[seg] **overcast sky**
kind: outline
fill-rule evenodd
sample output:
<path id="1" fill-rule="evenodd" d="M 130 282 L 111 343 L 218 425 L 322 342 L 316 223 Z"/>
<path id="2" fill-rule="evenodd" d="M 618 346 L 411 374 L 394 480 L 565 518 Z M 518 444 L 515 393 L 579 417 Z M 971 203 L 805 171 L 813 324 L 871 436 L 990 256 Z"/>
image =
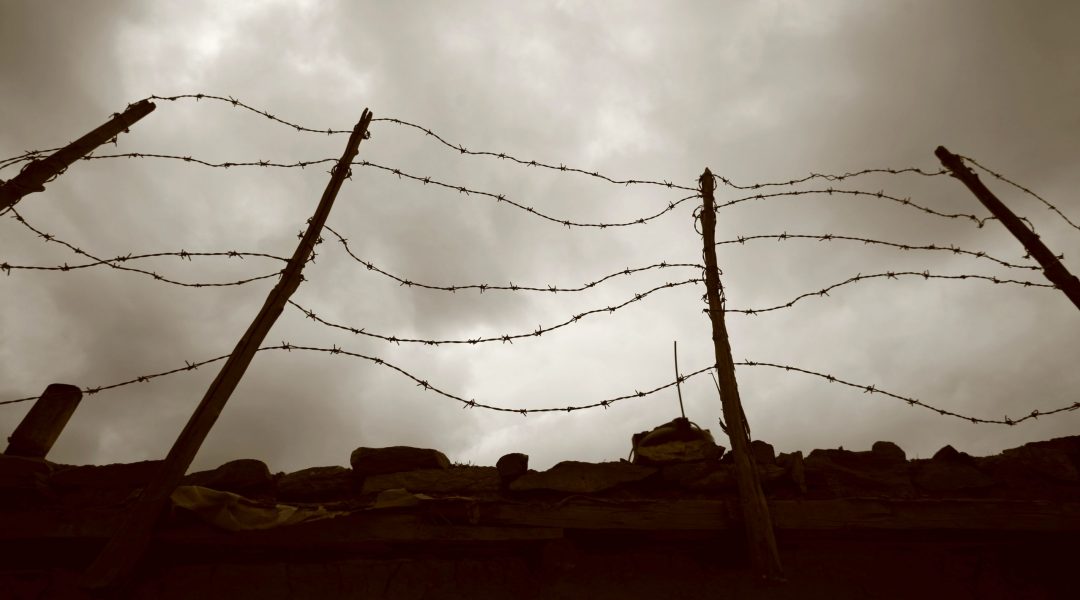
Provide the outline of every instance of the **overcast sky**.
<path id="1" fill-rule="evenodd" d="M 1076 221 L 1080 218 L 1080 4 L 1073 2 L 937 1 L 893 2 L 462 2 L 458 3 L 9 1 L 0 4 L 0 157 L 66 144 L 142 97 L 200 93 L 233 97 L 309 128 L 351 129 L 364 109 L 429 127 L 454 144 L 607 174 L 694 186 L 705 166 L 741 185 L 877 167 L 940 169 L 932 150 L 941 144 L 1029 186 Z M 963 415 L 1002 420 L 1080 400 L 1080 314 L 1062 293 L 1050 289 L 910 277 L 861 281 L 772 313 L 727 316 L 734 358 L 787 364 L 895 392 Z M 627 457 L 631 435 L 679 416 L 675 389 L 583 412 L 522 415 L 463 408 L 370 361 L 319 353 L 269 351 L 258 354 L 194 462 L 194 470 L 239 458 L 260 458 L 275 471 L 343 463 L 356 446 L 409 445 L 441 449 L 455 462 L 491 465 L 505 452 L 527 452 L 535 469 L 570 459 L 601 461 Z M 576 287 L 629 267 L 702 261 L 690 200 L 646 225 L 603 229 L 566 228 L 482 195 L 466 195 L 357 165 L 328 220 L 358 256 L 403 279 L 443 286 L 474 284 Z M 51 381 L 101 387 L 231 352 L 276 279 L 223 288 L 184 288 L 101 266 L 68 272 L 15 270 L 0 278 L 0 401 L 39 394 Z M 694 372 L 714 361 L 701 284 L 660 290 L 618 311 L 592 315 L 569 327 L 511 344 L 399 345 L 326 328 L 289 306 L 265 341 L 344 349 L 380 357 L 455 395 L 513 409 L 587 404 L 672 382 L 672 340 L 678 340 L 681 371 Z M 146 158 L 82 161 L 17 208 L 36 227 L 98 256 L 180 251 L 239 251 L 289 256 L 328 179 L 326 169 L 217 168 Z M 460 339 L 532 332 L 663 284 L 701 276 L 696 268 L 655 269 L 610 279 L 583 293 L 436 291 L 403 287 L 355 262 L 329 234 L 294 299 L 326 320 L 399 338 Z M 745 365 L 736 371 L 752 434 L 785 451 L 832 447 L 867 449 L 876 440 L 893 440 L 913 456 L 927 457 L 946 443 L 976 455 L 1077 432 L 1080 411 L 1005 426 L 974 424 L 799 373 Z M 416 130 L 377 120 L 358 158 L 508 198 L 561 220 L 616 223 L 655 213 L 690 192 L 645 185 L 625 186 L 453 151 Z M 717 248 L 729 308 L 766 308 L 861 274 L 901 271 L 986 275 L 1045 283 L 1042 274 L 950 252 L 904 251 L 847 241 L 760 240 Z M 719 210 L 717 238 L 786 233 L 847 235 L 915 245 L 950 244 L 1025 265 L 1022 247 L 998 224 L 941 218 L 877 197 L 814 194 L 745 202 Z M 61 463 L 107 463 L 163 458 L 222 362 L 86 397 L 48 458 Z M 104 152 L 150 152 L 192 156 L 212 162 L 269 160 L 286 163 L 340 156 L 347 136 L 304 133 L 217 101 L 165 101 Z M 989 213 L 953 178 L 903 174 L 811 182 L 781 190 L 880 190 L 946 213 Z M 185 282 L 224 282 L 278 271 L 280 263 L 262 258 L 161 258 L 128 263 Z M 985 175 L 983 179 L 1079 271 L 1080 233 L 1034 199 Z M 37 238 L 8 215 L 0 218 L 0 262 L 50 266 L 86 262 L 66 248 Z M 683 384 L 687 416 L 730 446 L 719 429 L 720 401 L 704 374 Z M 32 403 L 0 406 L 0 430 L 11 432 Z M 748 193 L 720 187 L 718 203 Z"/>

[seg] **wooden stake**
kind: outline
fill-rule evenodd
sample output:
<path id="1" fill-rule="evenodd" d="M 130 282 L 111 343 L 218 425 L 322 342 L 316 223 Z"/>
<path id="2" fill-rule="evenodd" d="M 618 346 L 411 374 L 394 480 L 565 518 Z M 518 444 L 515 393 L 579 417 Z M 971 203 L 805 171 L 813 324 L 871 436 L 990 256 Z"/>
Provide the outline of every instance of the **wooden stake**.
<path id="1" fill-rule="evenodd" d="M 724 305 L 715 249 L 714 181 L 711 171 L 706 169 L 700 179 L 703 207 L 700 216 L 704 241 L 703 250 L 706 269 L 706 287 L 722 409 L 733 454 L 739 497 L 752 565 L 759 576 L 769 584 L 785 581 L 775 538 L 770 513 L 750 451 L 748 429 L 740 400 L 724 315 Z"/>
<path id="2" fill-rule="evenodd" d="M 49 385 L 8 439 L 9 444 L 3 454 L 32 458 L 45 458 L 80 402 L 82 393 L 80 389 L 72 385 L 54 383 Z"/>
<path id="3" fill-rule="evenodd" d="M 1070 273 L 1052 252 L 1043 244 L 1038 235 L 1032 231 L 982 183 L 977 174 L 966 167 L 960 157 L 939 146 L 934 153 L 941 162 L 953 175 L 967 186 L 981 202 L 1023 245 L 1028 253 L 1032 257 L 1042 266 L 1045 277 L 1066 295 L 1076 306 L 1080 309 L 1080 279 Z"/>
<path id="4" fill-rule="evenodd" d="M 685 413 L 682 395 L 681 392 L 681 376 L 679 372 L 677 353 L 677 341 L 673 341 L 674 363 L 678 396 L 680 407 L 681 415 L 685 420 Z"/>
<path id="5" fill-rule="evenodd" d="M 161 469 L 142 492 L 124 521 L 94 562 L 86 571 L 79 582 L 84 588 L 98 589 L 115 587 L 128 577 L 142 556 L 151 539 L 155 525 L 167 506 L 171 495 L 179 483 L 269 330 L 283 310 L 288 299 L 302 281 L 301 273 L 319 238 L 335 198 L 345 178 L 350 175 L 350 165 L 366 132 L 373 114 L 365 108 L 360 121 L 353 130 L 344 153 L 332 170 L 332 176 L 304 235 L 286 267 L 280 280 L 267 297 L 263 307 L 236 346 L 171 449 Z"/>
<path id="6" fill-rule="evenodd" d="M 91 152 L 101 145 L 113 139 L 155 109 L 156 105 L 146 99 L 128 106 L 122 113 L 114 114 L 112 118 L 102 125 L 44 159 L 35 160 L 26 165 L 20 173 L 10 180 L 0 185 L 0 212 L 14 205 L 27 194 L 44 191 L 44 185 L 71 165 Z"/>

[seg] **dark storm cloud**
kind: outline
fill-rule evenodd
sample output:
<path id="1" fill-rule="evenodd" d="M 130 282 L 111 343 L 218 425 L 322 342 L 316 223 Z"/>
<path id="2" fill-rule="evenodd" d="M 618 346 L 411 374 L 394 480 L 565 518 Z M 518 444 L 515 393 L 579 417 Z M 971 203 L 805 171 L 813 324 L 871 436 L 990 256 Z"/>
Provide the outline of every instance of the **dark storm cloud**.
<path id="1" fill-rule="evenodd" d="M 5 82 L 0 156 L 62 143 L 88 130 L 126 103 L 148 95 L 198 92 L 231 95 L 307 126 L 348 129 L 364 108 L 431 127 L 457 144 L 632 177 L 691 184 L 706 165 L 742 184 L 877 166 L 938 168 L 931 151 L 940 143 L 1017 178 L 1077 216 L 1079 41 L 1068 29 L 1080 10 L 1068 2 L 1028 6 L 1005 2 L 763 3 L 723 8 L 696 3 L 662 4 L 152 3 L 8 2 L 0 22 Z M 977 282 L 863 282 L 758 318 L 729 315 L 735 357 L 789 363 L 890 389 L 965 414 L 993 418 L 1071 403 L 1080 380 L 1072 367 L 1080 347 L 1075 309 L 1058 293 Z M 528 416 L 481 413 L 425 392 L 397 374 L 354 359 L 280 352 L 260 354 L 195 461 L 198 468 L 245 456 L 263 458 L 274 470 L 342 463 L 357 444 L 441 447 L 454 459 L 491 465 L 503 452 L 526 451 L 540 467 L 564 459 L 609 460 L 626 455 L 631 434 L 673 417 L 671 394 L 630 401 L 604 411 Z M 687 204 L 647 226 L 606 231 L 568 230 L 482 197 L 443 190 L 357 166 L 329 220 L 358 255 L 410 280 L 440 284 L 577 285 L 630 266 L 701 259 Z M 35 394 L 52 380 L 100 386 L 230 352 L 271 285 L 187 290 L 100 268 L 74 274 L 17 272 L 3 279 L 3 399 Z M 452 393 L 510 407 L 580 404 L 670 382 L 670 340 L 678 338 L 683 372 L 711 362 L 711 348 L 696 289 L 680 288 L 537 339 L 492 346 L 398 346 L 320 328 L 289 307 L 266 341 L 344 347 L 398 364 Z M 222 171 L 146 160 L 81 163 L 18 208 L 41 228 L 106 257 L 133 251 L 237 249 L 288 255 L 327 178 L 322 169 Z M 697 271 L 648 273 L 605 283 L 586 295 L 434 292 L 404 288 L 353 263 L 329 234 L 295 299 L 328 320 L 383 333 L 426 338 L 465 338 L 530 331 Z M 1075 431 L 1074 414 L 1007 427 L 975 426 L 801 376 L 740 367 L 740 383 L 755 436 L 788 450 L 895 440 L 915 455 L 948 443 L 978 453 Z M 502 193 L 548 214 L 579 220 L 620 221 L 653 212 L 684 195 L 657 188 L 626 188 L 450 151 L 416 131 L 376 121 L 360 158 L 474 189 Z M 877 249 L 850 242 L 765 241 L 718 249 L 730 306 L 770 306 L 860 273 L 907 270 L 1043 279 L 964 257 Z M 1021 248 L 993 221 L 982 229 L 872 199 L 820 196 L 745 203 L 720 211 L 718 238 L 760 233 L 838 233 L 912 243 L 952 243 L 1019 261 Z M 57 461 L 96 462 L 158 458 L 165 453 L 219 365 L 87 398 L 53 451 Z M 339 156 L 345 137 L 305 134 L 220 104 L 167 101 L 120 139 L 119 150 L 188 154 L 211 160 L 302 160 Z M 906 175 L 844 181 L 845 189 L 884 190 L 945 212 L 985 213 L 957 181 Z M 225 281 L 278 269 L 268 260 L 162 259 L 149 267 L 182 280 Z M 1080 255 L 1077 232 L 1030 199 L 988 180 L 1060 253 Z M 12 222 L 3 224 L 0 258 L 13 264 L 60 264 L 77 258 L 56 245 L 44 245 Z M 708 428 L 720 414 L 711 381 L 700 377 L 684 387 L 689 416 Z M 0 425 L 12 429 L 26 408 L 0 411 Z M 721 201 L 744 195 L 722 187 Z"/>

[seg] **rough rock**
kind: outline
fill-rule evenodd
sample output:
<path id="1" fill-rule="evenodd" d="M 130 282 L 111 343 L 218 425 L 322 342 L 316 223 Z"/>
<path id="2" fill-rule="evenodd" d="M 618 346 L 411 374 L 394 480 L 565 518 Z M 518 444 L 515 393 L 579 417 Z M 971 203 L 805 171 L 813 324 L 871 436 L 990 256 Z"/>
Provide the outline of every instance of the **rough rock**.
<path id="1" fill-rule="evenodd" d="M 564 461 L 543 472 L 529 471 L 510 484 L 511 491 L 532 491 L 541 490 L 583 494 L 603 491 L 622 484 L 640 481 L 656 473 L 658 469 L 625 462 L 612 462 L 595 464 L 575 461 Z"/>
<path id="2" fill-rule="evenodd" d="M 181 485 L 194 485 L 243 495 L 264 492 L 273 488 L 274 480 L 266 464 L 261 461 L 253 459 L 240 459 L 225 463 L 216 469 L 188 474 L 183 479 Z"/>
<path id="3" fill-rule="evenodd" d="M 1075 484 L 1080 482 L 1080 438 L 1074 437 L 1068 438 L 1059 438 L 1045 441 L 1029 443 L 1019 447 L 1006 450 L 1002 453 L 1002 457 L 1018 461 L 1025 468 L 1051 481 Z"/>
<path id="4" fill-rule="evenodd" d="M 778 465 L 786 470 L 789 479 L 801 493 L 805 494 L 808 490 L 807 486 L 805 466 L 803 455 L 801 451 L 796 451 L 789 454 L 782 453 L 777 460 Z"/>
<path id="5" fill-rule="evenodd" d="M 444 469 L 426 469 L 370 475 L 364 479 L 362 492 L 366 494 L 394 489 L 404 489 L 410 492 L 441 493 L 496 493 L 500 487 L 500 477 L 496 467 L 461 466 Z"/>
<path id="6" fill-rule="evenodd" d="M 969 464 L 974 464 L 974 458 L 970 455 L 966 453 L 958 451 L 950 445 L 946 445 L 933 455 L 933 460 L 939 461 Z"/>
<path id="7" fill-rule="evenodd" d="M 46 483 L 52 468 L 50 464 L 43 459 L 14 456 L 0 455 L 0 507 L 24 508 L 35 504 L 51 495 Z"/>
<path id="8" fill-rule="evenodd" d="M 871 452 L 875 456 L 887 462 L 903 462 L 907 461 L 905 452 L 895 443 L 887 441 L 877 441 L 872 446 Z"/>
<path id="9" fill-rule="evenodd" d="M 806 478 L 810 492 L 826 492 L 825 496 L 838 497 L 887 496 L 898 498 L 914 497 L 915 493 L 908 471 L 908 466 L 906 462 L 899 463 L 886 460 L 872 452 L 854 452 L 841 449 L 831 450 L 814 449 L 805 460 Z"/>
<path id="10" fill-rule="evenodd" d="M 277 498 L 283 502 L 323 502 L 350 498 L 360 493 L 360 488 L 351 470 L 340 466 L 314 467 L 283 475 L 277 480 Z"/>
<path id="11" fill-rule="evenodd" d="M 648 431 L 632 435 L 633 463 L 644 465 L 658 465 L 677 462 L 689 462 L 718 459 L 725 450 L 716 444 L 710 432 L 699 427 L 685 418 L 681 417 Z"/>
<path id="12" fill-rule="evenodd" d="M 731 465 L 722 465 L 719 469 L 712 471 L 703 478 L 690 482 L 686 485 L 687 489 L 702 491 L 714 491 L 733 490 L 737 488 L 737 479 L 735 467 Z M 758 476 L 763 486 L 772 486 L 784 479 L 787 473 L 782 467 L 774 464 L 759 464 L 757 468 Z"/>
<path id="13" fill-rule="evenodd" d="M 677 463 L 665 465 L 660 468 L 661 480 L 666 484 L 690 488 L 697 482 L 707 477 L 714 472 L 726 467 L 716 460 L 681 463 Z"/>
<path id="14" fill-rule="evenodd" d="M 776 464 L 776 456 L 775 451 L 772 445 L 760 440 L 752 440 L 750 444 L 750 452 L 757 463 L 772 465 Z"/>
<path id="15" fill-rule="evenodd" d="M 52 465 L 43 459 L 12 456 L 0 454 L 0 487 L 20 487 L 25 483 L 37 480 L 43 480 L 52 472 Z"/>
<path id="16" fill-rule="evenodd" d="M 426 449 L 403 446 L 394 446 L 379 448 L 360 447 L 353 451 L 350 457 L 350 463 L 356 475 L 365 476 L 425 469 L 446 469 L 450 467 L 450 462 L 444 454 L 435 449 Z"/>
<path id="17" fill-rule="evenodd" d="M 927 492 L 940 493 L 970 492 L 991 487 L 996 484 L 995 479 L 984 473 L 974 466 L 961 461 L 935 458 L 927 461 L 918 461 L 912 466 L 911 475 L 913 483 L 920 489 Z"/>
<path id="18" fill-rule="evenodd" d="M 528 455 L 521 453 L 511 453 L 503 456 L 497 461 L 496 466 L 501 480 L 504 485 L 508 485 L 511 481 L 524 474 L 528 471 Z"/>
<path id="19" fill-rule="evenodd" d="M 132 463 L 122 463 L 106 465 L 87 465 L 70 467 L 58 467 L 49 478 L 49 484 L 54 487 L 61 488 L 78 488 L 99 490 L 120 488 L 130 490 L 145 486 L 154 475 L 161 467 L 163 461 L 143 461 Z"/>

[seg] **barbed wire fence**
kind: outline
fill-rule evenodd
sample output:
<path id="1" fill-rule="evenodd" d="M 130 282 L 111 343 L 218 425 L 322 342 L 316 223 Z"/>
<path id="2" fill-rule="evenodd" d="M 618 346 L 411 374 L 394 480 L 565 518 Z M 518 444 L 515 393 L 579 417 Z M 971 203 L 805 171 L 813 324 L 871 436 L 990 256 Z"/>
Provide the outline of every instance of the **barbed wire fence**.
<path id="1" fill-rule="evenodd" d="M 605 222 L 581 222 L 549 214 L 500 193 L 474 189 L 365 160 L 352 162 L 352 166 L 372 169 L 414 182 L 490 199 L 561 227 L 601 229 L 647 225 L 686 203 L 700 198 L 700 189 L 666 180 L 619 178 L 576 167 L 519 158 L 508 153 L 468 149 L 423 126 L 394 117 L 372 120 L 420 132 L 460 155 L 494 158 L 522 166 L 581 175 L 619 186 L 650 186 L 693 193 L 671 202 L 657 212 L 630 219 Z M 48 243 L 60 245 L 89 262 L 57 265 L 25 265 L 0 262 L 0 270 L 5 276 L 21 270 L 68 272 L 100 266 L 139 274 L 167 284 L 189 287 L 237 286 L 281 275 L 281 271 L 227 282 L 185 282 L 127 264 L 150 258 L 173 257 L 188 261 L 194 258 L 256 258 L 288 262 L 285 257 L 260 252 L 222 251 L 167 251 L 102 258 L 33 225 L 12 205 L 0 212 Z M 801 196 L 848 196 L 892 202 L 939 218 L 968 220 L 980 228 L 995 217 L 980 217 L 971 213 L 947 213 L 880 190 L 826 188 L 761 192 L 761 188 L 781 188 L 815 181 L 840 182 L 866 175 L 916 175 L 929 178 L 947 175 L 949 171 L 908 168 L 872 168 L 838 174 L 813 173 L 794 179 L 743 185 L 717 174 L 716 181 L 732 190 L 752 190 L 756 192 L 717 204 L 715 211 L 746 202 Z M 259 351 L 315 352 L 360 359 L 393 370 L 425 390 L 461 403 L 464 407 L 520 414 L 575 411 L 609 407 L 616 402 L 653 395 L 715 368 L 711 365 L 692 371 L 658 387 L 582 404 L 557 407 L 511 408 L 464 398 L 436 387 L 422 377 L 377 357 L 333 347 L 304 346 L 285 343 L 262 347 Z M 427 339 L 373 332 L 321 318 L 311 309 L 290 301 L 305 317 L 323 326 L 386 342 L 430 345 L 500 343 L 540 336 L 578 323 L 587 316 L 613 313 L 662 290 L 705 283 L 703 276 L 665 283 L 637 293 L 624 302 L 576 313 L 562 322 L 522 332 L 497 334 L 464 339 Z M 570 285 L 471 283 L 445 285 L 415 281 L 387 270 L 355 254 L 342 234 L 327 227 L 347 256 L 367 270 L 397 282 L 402 287 L 454 293 L 465 290 L 511 292 L 572 293 L 588 291 L 609 280 L 648 271 L 691 268 L 704 272 L 704 265 L 663 261 L 613 272 L 585 283 Z M 854 242 L 906 251 L 943 252 L 968 256 L 1012 269 L 1039 270 L 1039 266 L 1017 264 L 982 252 L 941 244 L 908 244 L 852 235 L 820 234 L 782 234 L 746 235 L 718 242 L 717 246 L 762 241 L 815 240 L 819 242 Z M 972 423 L 1014 425 L 1035 418 L 1078 410 L 1080 401 L 1047 410 L 1033 410 L 1023 417 L 994 419 L 964 415 L 912 398 L 883 390 L 876 385 L 855 383 L 834 375 L 790 365 L 746 360 L 734 364 L 745 367 L 767 367 L 808 375 L 903 402 Z M 725 312 L 750 316 L 789 308 L 807 298 L 828 296 L 833 289 L 873 279 L 976 280 L 999 284 L 1056 289 L 1056 285 L 975 274 L 932 274 L 926 270 L 859 274 L 817 290 L 805 292 L 784 303 L 766 307 L 724 308 Z M 191 156 L 132 152 L 104 154 L 90 153 L 79 160 L 140 159 L 174 160 L 210 168 L 303 168 L 335 162 L 334 157 L 290 162 L 265 160 L 214 162 Z M 220 102 L 258 115 L 301 133 L 332 135 L 349 134 L 350 130 L 320 129 L 299 125 L 229 97 L 199 94 L 152 96 L 145 100 L 171 101 L 204 100 Z M 229 358 L 229 354 L 197 361 L 185 361 L 185 366 L 106 385 L 81 388 L 89 395 L 196 369 Z M 1037 199 L 1071 226 L 1080 230 L 1062 211 L 1036 193 L 964 156 L 964 160 Z M 0 161 L 0 170 L 32 164 L 59 148 L 29 150 Z M 0 405 L 11 405 L 40 399 L 40 395 L 0 401 Z M 700 206 L 693 213 L 696 228 Z"/>

